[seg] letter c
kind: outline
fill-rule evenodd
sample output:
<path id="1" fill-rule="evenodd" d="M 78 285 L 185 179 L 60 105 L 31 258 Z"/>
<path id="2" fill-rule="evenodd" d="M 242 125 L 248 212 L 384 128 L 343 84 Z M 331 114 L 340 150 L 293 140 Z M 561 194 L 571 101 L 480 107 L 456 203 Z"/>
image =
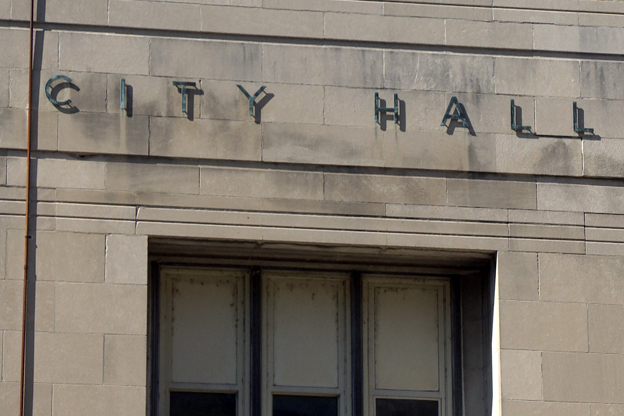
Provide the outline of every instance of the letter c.
<path id="1" fill-rule="evenodd" d="M 70 99 L 63 101 L 58 101 L 56 98 L 56 93 L 54 97 L 52 95 L 52 86 L 51 86 L 53 82 L 59 79 L 65 81 L 68 85 L 73 81 L 69 77 L 62 75 L 57 75 L 50 78 L 47 82 L 45 86 L 45 93 L 48 100 L 54 105 L 58 107 L 68 105 L 72 102 Z"/>

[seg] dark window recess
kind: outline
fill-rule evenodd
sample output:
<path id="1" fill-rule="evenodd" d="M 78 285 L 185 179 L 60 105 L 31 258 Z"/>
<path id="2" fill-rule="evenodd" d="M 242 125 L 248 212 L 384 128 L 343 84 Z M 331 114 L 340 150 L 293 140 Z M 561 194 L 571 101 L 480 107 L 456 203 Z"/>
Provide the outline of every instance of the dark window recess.
<path id="1" fill-rule="evenodd" d="M 416 400 L 394 399 L 376 399 L 376 416 L 439 416 L 438 405 L 438 401 L 430 400 Z"/>
<path id="2" fill-rule="evenodd" d="M 273 416 L 338 416 L 338 397 L 332 397 L 297 396 L 290 395 L 273 395 Z"/>
<path id="3" fill-rule="evenodd" d="M 230 393 L 209 393 L 187 392 L 170 392 L 170 416 L 236 416 L 236 394 Z"/>

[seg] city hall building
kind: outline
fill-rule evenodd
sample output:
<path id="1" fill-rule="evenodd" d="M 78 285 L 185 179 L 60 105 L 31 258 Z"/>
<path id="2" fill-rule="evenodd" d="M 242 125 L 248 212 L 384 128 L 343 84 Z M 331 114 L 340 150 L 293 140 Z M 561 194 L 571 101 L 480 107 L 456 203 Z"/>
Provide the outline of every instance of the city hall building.
<path id="1" fill-rule="evenodd" d="M 38 0 L 31 27 L 31 0 L 0 0 L 0 415 L 19 416 L 624 416 L 624 2 L 592 0 L 410 0 L 396 1 L 296 0 Z"/>

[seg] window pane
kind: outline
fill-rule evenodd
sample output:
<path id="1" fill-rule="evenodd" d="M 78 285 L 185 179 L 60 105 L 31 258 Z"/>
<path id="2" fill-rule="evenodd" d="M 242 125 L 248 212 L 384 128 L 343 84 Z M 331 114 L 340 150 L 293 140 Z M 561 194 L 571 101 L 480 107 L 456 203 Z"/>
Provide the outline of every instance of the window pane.
<path id="1" fill-rule="evenodd" d="M 214 393 L 180 392 L 170 392 L 170 416 L 236 416 L 236 394 Z"/>
<path id="2" fill-rule="evenodd" d="M 376 416 L 438 416 L 438 401 L 430 400 L 379 399 L 376 399 Z"/>
<path id="3" fill-rule="evenodd" d="M 338 397 L 332 397 L 297 396 L 288 395 L 275 395 L 273 398 L 273 416 L 338 416 Z"/>

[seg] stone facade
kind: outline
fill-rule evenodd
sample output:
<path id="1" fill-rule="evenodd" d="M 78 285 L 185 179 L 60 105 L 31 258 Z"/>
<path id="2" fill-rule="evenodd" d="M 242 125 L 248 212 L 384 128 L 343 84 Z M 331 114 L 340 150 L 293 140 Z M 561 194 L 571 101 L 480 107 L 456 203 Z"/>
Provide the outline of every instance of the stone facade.
<path id="1" fill-rule="evenodd" d="M 31 416 L 145 416 L 150 403 L 148 267 L 154 241 L 250 242 L 362 253 L 425 252 L 441 256 L 435 268 L 462 258 L 489 257 L 493 263 L 494 300 L 491 363 L 492 380 L 491 415 L 610 416 L 624 415 L 624 156 L 622 113 L 624 106 L 624 2 L 584 0 L 433 0 L 394 2 L 323 0 L 191 0 L 184 2 L 117 0 L 39 0 L 37 6 L 34 93 L 30 273 L 26 411 Z M 19 393 L 26 162 L 26 113 L 28 82 L 28 0 L 0 0 L 0 352 L 0 415 L 18 415 Z M 71 107 L 56 108 L 46 98 L 44 85 L 54 75 L 70 76 L 74 86 L 58 91 L 58 99 L 71 98 Z M 453 121 L 439 125 L 453 96 L 464 106 L 471 127 Z M 398 93 L 401 114 L 397 125 L 388 111 L 375 123 L 375 91 L 388 107 Z M 192 81 L 198 86 L 188 96 L 188 115 L 181 112 L 182 96 L 172 81 Z M 513 99 L 531 133 L 510 129 L 510 103 Z M 238 83 L 251 93 L 264 85 L 252 117 Z M 573 102 L 578 103 L 581 127 L 595 128 L 595 135 L 574 132 Z M 120 110 L 120 79 L 126 80 L 128 110 Z"/>

